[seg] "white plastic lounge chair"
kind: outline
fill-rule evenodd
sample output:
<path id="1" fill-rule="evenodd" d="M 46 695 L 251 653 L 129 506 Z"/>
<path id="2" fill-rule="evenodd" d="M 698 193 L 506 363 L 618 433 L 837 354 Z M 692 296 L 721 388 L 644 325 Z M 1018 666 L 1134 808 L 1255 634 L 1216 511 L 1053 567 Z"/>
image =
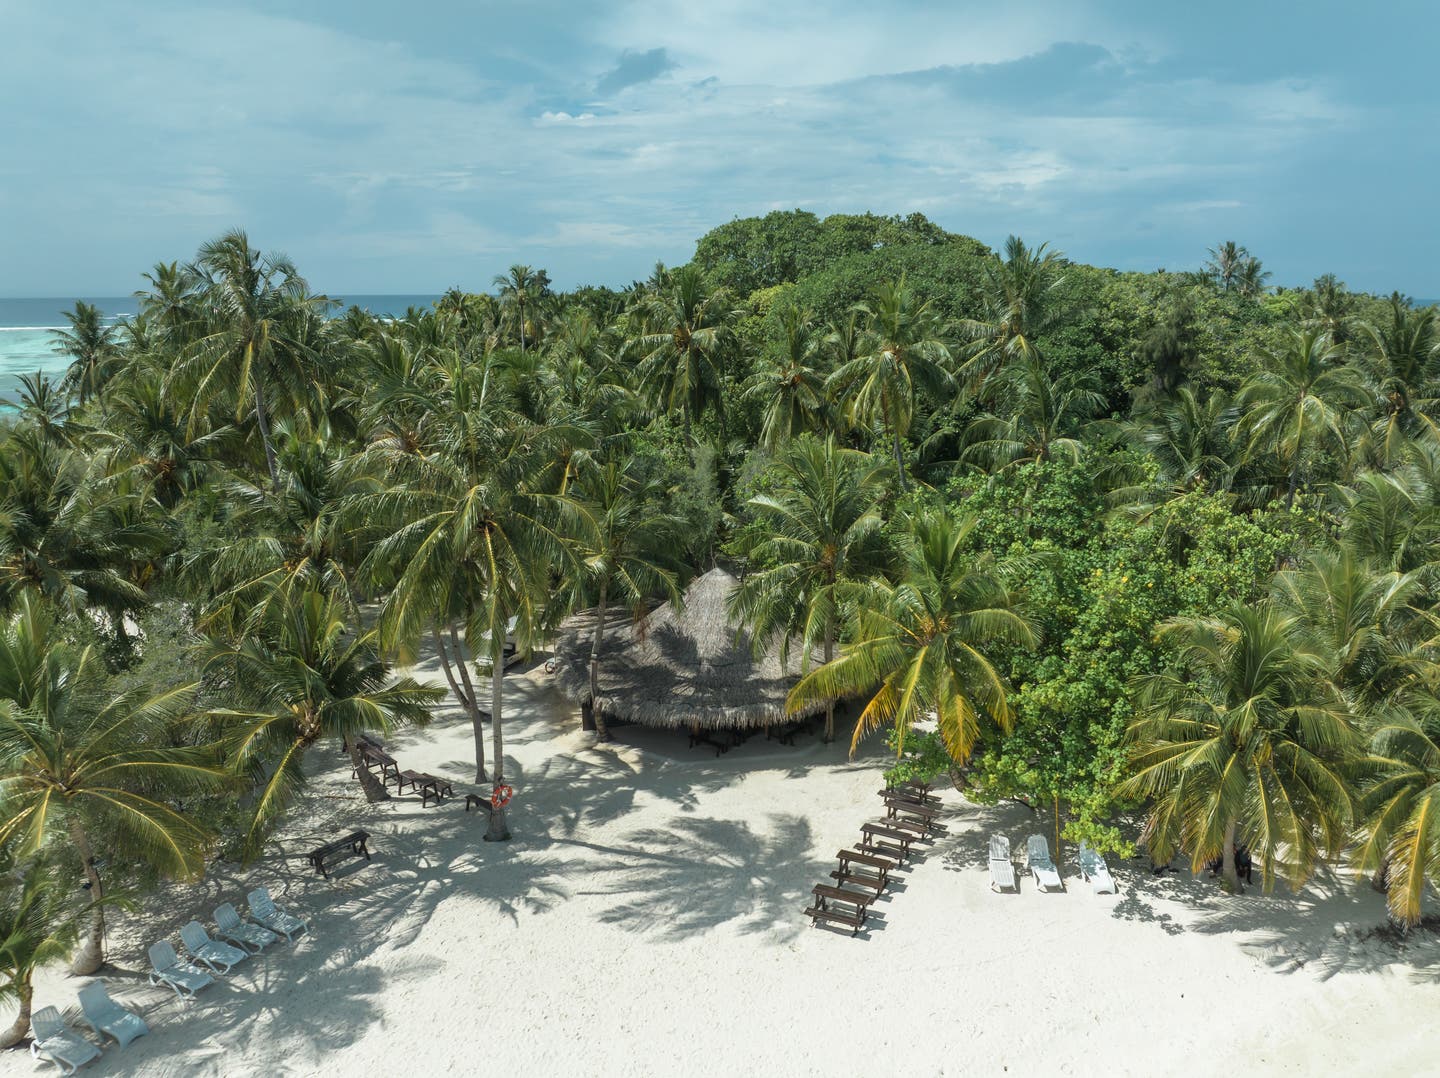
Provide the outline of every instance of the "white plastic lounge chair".
<path id="1" fill-rule="evenodd" d="M 275 906 L 267 888 L 262 887 L 254 890 L 248 895 L 249 914 L 252 919 L 265 927 L 286 937 L 287 942 L 293 941 L 293 936 L 303 930 L 308 930 L 310 926 L 307 920 L 281 910 Z"/>
<path id="2" fill-rule="evenodd" d="M 119 1048 L 123 1048 L 137 1038 L 149 1032 L 147 1024 L 137 1015 L 112 1000 L 103 982 L 95 981 L 81 989 L 78 994 L 79 1003 L 89 1025 L 103 1037 L 107 1035 L 118 1041 Z"/>
<path id="3" fill-rule="evenodd" d="M 192 921 L 182 927 L 180 932 L 181 938 L 187 949 L 194 958 L 204 963 L 217 973 L 228 973 L 233 966 L 248 957 L 248 951 L 212 939 L 198 921 Z"/>
<path id="4" fill-rule="evenodd" d="M 182 961 L 169 941 L 161 941 L 151 946 L 148 953 L 153 969 L 149 976 L 150 983 L 154 985 L 164 984 L 172 988 L 181 1000 L 194 999 L 195 992 L 215 982 L 213 977 L 203 969 L 188 961 Z"/>
<path id="5" fill-rule="evenodd" d="M 34 1037 L 31 1047 L 32 1057 L 39 1059 L 42 1055 L 58 1066 L 64 1075 L 73 1074 L 80 1067 L 100 1056 L 101 1052 L 94 1044 L 67 1027 L 58 1010 L 53 1005 L 36 1010 L 30 1019 Z"/>
<path id="6" fill-rule="evenodd" d="M 999 891 L 1013 889 L 1018 891 L 1008 838 L 1000 835 L 993 835 L 990 840 L 989 861 L 992 890 Z"/>
<path id="7" fill-rule="evenodd" d="M 1103 857 L 1092 848 L 1086 841 L 1082 841 L 1080 846 L 1079 861 L 1082 877 L 1091 883 L 1095 894 L 1105 893 L 1118 894 L 1116 884 Z"/>
<path id="8" fill-rule="evenodd" d="M 242 919 L 233 904 L 225 903 L 213 911 L 219 936 L 233 944 L 257 953 L 281 937 L 269 929 Z"/>
<path id="9" fill-rule="evenodd" d="M 1051 858 L 1047 841 L 1043 835 L 1034 834 L 1027 841 L 1027 856 L 1029 869 L 1037 884 L 1041 889 L 1058 888 L 1062 886 L 1060 876 Z"/>

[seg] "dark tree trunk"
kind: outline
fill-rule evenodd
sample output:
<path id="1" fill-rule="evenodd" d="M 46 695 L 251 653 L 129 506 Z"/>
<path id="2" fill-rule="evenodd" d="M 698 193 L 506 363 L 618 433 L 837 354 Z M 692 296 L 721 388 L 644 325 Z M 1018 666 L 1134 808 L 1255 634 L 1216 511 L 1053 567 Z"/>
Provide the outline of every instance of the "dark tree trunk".
<path id="1" fill-rule="evenodd" d="M 389 800 L 390 796 L 385 785 L 367 766 L 360 753 L 358 739 L 350 738 L 347 742 L 350 758 L 360 786 L 366 797 L 368 803 L 376 803 Z"/>
<path id="2" fill-rule="evenodd" d="M 835 703 L 832 699 L 827 701 L 826 710 L 824 742 L 828 744 L 834 740 L 834 719 Z M 834 638 L 834 624 L 827 622 L 823 648 L 824 663 L 828 664 L 833 660 Z"/>
<path id="3" fill-rule="evenodd" d="M 610 740 L 610 734 L 605 724 L 602 709 L 597 705 L 599 672 L 599 658 L 603 636 L 608 588 L 608 579 L 602 579 L 597 608 L 597 623 L 593 638 L 589 662 L 589 692 L 598 743 Z"/>
<path id="4" fill-rule="evenodd" d="M 493 756 L 495 763 L 494 789 L 498 790 L 504 783 L 503 771 L 502 702 L 504 666 L 502 646 L 497 646 L 492 661 L 492 685 L 491 718 L 493 741 Z M 484 841 L 508 841 L 511 837 L 506 816 L 506 808 L 502 805 L 492 805 L 487 829 L 484 836 Z"/>
<path id="5" fill-rule="evenodd" d="M 93 974 L 104 964 L 104 936 L 105 932 L 104 911 L 101 879 L 94 863 L 94 856 L 86 835 L 77 820 L 71 820 L 70 831 L 72 843 L 81 859 L 84 873 L 89 884 L 90 914 L 88 927 L 72 962 L 72 973 L 83 976 Z"/>
<path id="6" fill-rule="evenodd" d="M 467 707 L 472 723 L 472 728 L 476 751 L 476 784 L 487 782 L 485 748 L 484 713 L 479 707 L 475 689 L 469 673 L 469 666 L 466 655 L 455 629 L 451 627 L 449 631 L 452 646 L 455 652 L 459 674 L 464 687 Z"/>
<path id="7" fill-rule="evenodd" d="M 1385 856 L 1371 878 L 1370 883 L 1373 889 L 1380 893 L 1388 893 L 1389 885 L 1390 858 Z"/>

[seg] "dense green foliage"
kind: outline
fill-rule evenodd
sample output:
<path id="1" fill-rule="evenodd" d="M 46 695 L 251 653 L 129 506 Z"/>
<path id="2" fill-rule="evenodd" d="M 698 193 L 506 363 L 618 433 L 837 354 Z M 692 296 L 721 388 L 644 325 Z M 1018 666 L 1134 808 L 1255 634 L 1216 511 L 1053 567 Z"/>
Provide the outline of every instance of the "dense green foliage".
<path id="1" fill-rule="evenodd" d="M 544 270 L 515 265 L 486 294 L 454 290 L 394 321 L 334 307 L 281 255 L 264 256 L 238 231 L 146 274 L 137 316 L 111 328 L 79 303 L 55 345 L 72 363 L 62 382 L 28 378 L 0 436 L 0 855 L 65 859 L 94 879 L 100 852 L 126 882 L 199 871 L 216 851 L 254 856 L 306 781 L 299 760 L 312 744 L 424 720 L 436 695 L 392 674 L 392 663 L 431 647 L 475 732 L 477 782 L 503 783 L 504 646 L 541 647 L 561 617 L 590 604 L 640 610 L 721 557 L 746 571 L 733 611 L 763 638 L 794 639 L 808 654 L 794 706 L 856 698 L 855 739 L 888 725 L 904 774 L 951 774 L 974 800 L 1016 799 L 1062 819 L 1069 837 L 1126 850 L 1135 813 L 1154 857 L 1182 848 L 1197 866 L 1246 845 L 1265 876 L 1301 884 L 1322 857 L 1345 857 L 1385 886 L 1396 918 L 1413 924 L 1440 865 L 1440 655 L 1431 630 L 1440 534 L 1440 336 L 1434 310 L 1350 293 L 1331 275 L 1305 290 L 1269 290 L 1262 264 L 1237 243 L 1218 244 L 1203 272 L 1124 273 L 1071 263 L 1061 252 L 1011 239 L 1000 254 L 921 218 L 794 213 L 726 223 L 700 239 L 693 262 L 624 289 L 555 293 Z M 487 837 L 509 835 L 498 810 Z M 93 905 L 90 958 L 103 919 Z"/>

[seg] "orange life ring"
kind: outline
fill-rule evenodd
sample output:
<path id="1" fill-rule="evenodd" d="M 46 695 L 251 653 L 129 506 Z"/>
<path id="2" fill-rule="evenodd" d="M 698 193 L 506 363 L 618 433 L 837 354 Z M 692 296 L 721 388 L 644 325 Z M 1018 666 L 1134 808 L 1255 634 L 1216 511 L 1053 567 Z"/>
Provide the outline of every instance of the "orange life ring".
<path id="1" fill-rule="evenodd" d="M 508 785 L 502 785 L 494 788 L 490 798 L 490 804 L 496 808 L 503 808 L 511 801 L 514 792 L 512 787 Z"/>

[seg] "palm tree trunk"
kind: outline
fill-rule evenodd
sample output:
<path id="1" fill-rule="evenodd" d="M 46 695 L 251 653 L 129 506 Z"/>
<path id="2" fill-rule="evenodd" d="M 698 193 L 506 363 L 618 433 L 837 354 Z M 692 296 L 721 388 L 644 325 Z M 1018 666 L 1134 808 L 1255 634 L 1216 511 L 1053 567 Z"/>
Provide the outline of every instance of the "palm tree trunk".
<path id="1" fill-rule="evenodd" d="M 892 437 L 893 453 L 897 468 L 899 489 L 906 490 L 906 476 L 900 438 L 898 430 L 891 422 L 891 410 L 888 398 L 882 396 L 882 420 L 884 427 L 890 431 Z"/>
<path id="2" fill-rule="evenodd" d="M 824 663 L 828 664 L 833 660 L 834 638 L 834 629 L 833 622 L 827 621 L 823 650 Z M 824 740 L 827 744 L 834 740 L 834 699 L 827 701 Z"/>
<path id="3" fill-rule="evenodd" d="M 597 742 L 603 742 L 611 739 L 604 721 L 602 710 L 597 706 L 599 670 L 599 659 L 604 628 L 608 585 L 608 577 L 602 579 L 597 607 L 597 622 L 592 642 L 589 663 L 589 691 L 593 717 L 595 722 Z"/>
<path id="4" fill-rule="evenodd" d="M 1298 448 L 1290 472 L 1286 500 L 1285 505 L 1287 510 L 1292 509 L 1298 485 L 1298 477 L 1300 465 L 1300 458 Z"/>
<path id="5" fill-rule="evenodd" d="M 1390 858 L 1388 856 L 1383 858 L 1371 878 L 1370 884 L 1374 890 L 1380 893 L 1387 893 L 1389 888 Z"/>
<path id="6" fill-rule="evenodd" d="M 358 738 L 346 738 L 352 765 L 367 802 L 372 804 L 388 800 L 390 796 L 384 783 L 374 775 L 360 755 Z"/>
<path id="7" fill-rule="evenodd" d="M 470 677 L 465 653 L 461 646 L 456 630 L 452 626 L 449 631 L 452 645 L 456 656 L 456 662 L 464 688 L 464 701 L 472 722 L 472 728 L 476 750 L 476 775 L 475 782 L 479 784 L 488 781 L 485 763 L 485 748 L 484 715 L 479 707 L 474 687 Z"/>
<path id="8" fill-rule="evenodd" d="M 28 976 L 17 987 L 19 1010 L 15 1022 L 0 1038 L 0 1049 L 8 1049 L 20 1043 L 29 1031 L 33 994 L 33 987 Z"/>
<path id="9" fill-rule="evenodd" d="M 454 697 L 468 710 L 471 700 L 458 683 L 440 631 L 438 622 L 432 624 L 432 635 L 441 662 L 442 670 Z"/>
<path id="10" fill-rule="evenodd" d="M 261 379 L 256 377 L 254 384 L 257 423 L 262 439 L 272 490 L 278 494 L 279 486 L 277 460 L 271 437 L 269 417 Z"/>
<path id="11" fill-rule="evenodd" d="M 1223 877 L 1225 889 L 1232 894 L 1241 892 L 1235 855 L 1235 837 L 1239 821 L 1232 819 L 1227 825 L 1225 833 L 1222 854 Z"/>
<path id="12" fill-rule="evenodd" d="M 492 662 L 492 689 L 491 716 L 493 740 L 493 754 L 495 761 L 495 774 L 493 786 L 497 789 L 504 785 L 503 772 L 502 703 L 504 664 L 502 647 L 495 647 Z M 505 806 L 492 804 L 487 830 L 483 837 L 485 841 L 508 841 L 511 837 L 506 818 Z"/>
<path id="13" fill-rule="evenodd" d="M 91 905 L 90 921 L 87 934 L 81 943 L 72 962 L 72 973 L 83 976 L 95 973 L 104 963 L 103 945 L 105 930 L 101 879 L 94 863 L 93 852 L 78 819 L 72 819 L 70 826 L 71 841 L 81 859 L 83 870 L 89 885 Z"/>

